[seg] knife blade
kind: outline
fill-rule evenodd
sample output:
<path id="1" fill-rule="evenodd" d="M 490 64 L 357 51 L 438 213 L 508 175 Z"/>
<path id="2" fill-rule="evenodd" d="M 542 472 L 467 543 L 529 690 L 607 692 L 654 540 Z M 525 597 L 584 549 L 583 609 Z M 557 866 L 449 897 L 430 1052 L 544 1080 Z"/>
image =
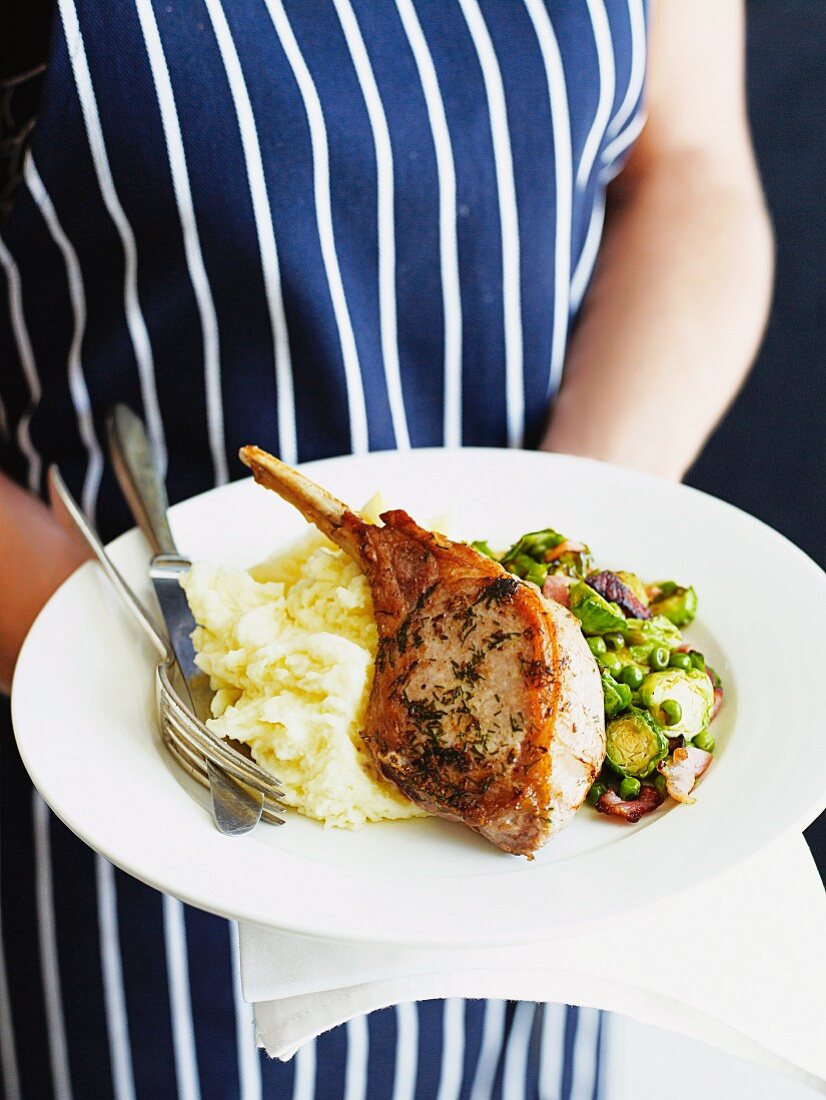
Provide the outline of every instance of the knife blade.
<path id="1" fill-rule="evenodd" d="M 191 634 L 196 625 L 180 582 L 181 574 L 191 567 L 191 561 L 179 554 L 168 523 L 166 490 L 142 421 L 126 406 L 117 404 L 107 419 L 109 443 L 116 474 L 132 514 L 154 551 L 149 573 L 185 687 L 193 713 L 203 722 L 210 718 L 212 693 L 208 678 L 196 664 Z M 219 830 L 227 835 L 242 835 L 256 826 L 263 812 L 263 795 L 206 761 L 214 820 Z"/>

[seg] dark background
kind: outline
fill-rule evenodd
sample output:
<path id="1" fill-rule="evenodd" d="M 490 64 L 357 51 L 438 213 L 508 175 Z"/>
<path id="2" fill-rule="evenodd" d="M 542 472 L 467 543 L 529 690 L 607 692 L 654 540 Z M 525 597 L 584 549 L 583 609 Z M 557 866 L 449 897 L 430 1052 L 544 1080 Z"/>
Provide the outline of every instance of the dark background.
<path id="1" fill-rule="evenodd" d="M 826 185 L 826 3 L 821 0 L 750 0 L 748 7 L 748 80 L 751 120 L 756 151 L 776 234 L 777 262 L 775 301 L 763 348 L 746 386 L 687 479 L 689 483 L 743 508 L 786 535 L 826 569 Z M 770 675 L 773 649 L 793 645 L 796 641 L 766 622 L 766 691 L 784 690 Z M 826 813 L 805 833 L 826 883 Z M 813 685 L 811 737 L 826 737 L 826 709 L 819 706 L 819 685 Z M 771 813 L 772 791 L 771 760 L 766 761 L 765 785 L 753 795 L 765 801 L 766 813 Z M 783 751 L 783 729 L 776 730 L 778 753 Z M 789 599 L 804 599 L 805 593 L 789 594 Z M 826 679 L 826 648 L 824 644 L 824 675 Z"/>

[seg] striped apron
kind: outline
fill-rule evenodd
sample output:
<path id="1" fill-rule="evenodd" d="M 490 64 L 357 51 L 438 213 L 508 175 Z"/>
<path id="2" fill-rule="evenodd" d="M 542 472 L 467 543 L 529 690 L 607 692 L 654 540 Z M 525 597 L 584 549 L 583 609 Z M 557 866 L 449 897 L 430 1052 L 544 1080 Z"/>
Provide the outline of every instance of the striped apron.
<path id="1" fill-rule="evenodd" d="M 102 446 L 103 417 L 116 400 L 143 412 L 175 501 L 242 475 L 236 449 L 252 439 L 292 462 L 367 450 L 442 445 L 536 446 L 561 375 L 570 326 L 588 285 L 601 235 L 605 189 L 641 128 L 646 18 L 642 0 L 59 0 L 41 108 L 14 205 L 0 236 L 0 450 L 3 470 L 38 493 L 53 460 L 107 539 L 130 525 Z M 600 1015 L 563 1007 L 455 1000 L 398 1006 L 331 1031 L 283 1065 L 260 1056 L 240 993 L 235 926 L 161 895 L 119 872 L 65 830 L 31 789 L 15 751 L 5 703 L 0 709 L 0 922 L 0 1052 L 5 1096 L 33 1098 L 368 1098 L 542 1097 L 581 1100 L 611 1095 L 599 1081 Z"/>

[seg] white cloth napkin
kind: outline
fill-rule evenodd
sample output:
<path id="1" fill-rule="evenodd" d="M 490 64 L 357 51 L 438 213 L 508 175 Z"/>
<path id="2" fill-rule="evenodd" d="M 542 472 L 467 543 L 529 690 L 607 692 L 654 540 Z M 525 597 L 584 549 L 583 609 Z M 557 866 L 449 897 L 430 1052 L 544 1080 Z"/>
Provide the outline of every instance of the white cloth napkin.
<path id="1" fill-rule="evenodd" d="M 826 1094 L 826 893 L 803 837 L 791 836 L 724 875 L 607 930 L 529 946 L 464 950 L 414 950 L 344 944 L 299 937 L 251 925 L 240 928 L 241 970 L 244 997 L 254 1005 L 259 1043 L 273 1056 L 286 1061 L 305 1042 L 352 1017 L 397 1003 L 443 997 L 494 998 L 555 1002 L 608 1009 L 696 1038 L 736 1055 L 780 1069 Z"/>

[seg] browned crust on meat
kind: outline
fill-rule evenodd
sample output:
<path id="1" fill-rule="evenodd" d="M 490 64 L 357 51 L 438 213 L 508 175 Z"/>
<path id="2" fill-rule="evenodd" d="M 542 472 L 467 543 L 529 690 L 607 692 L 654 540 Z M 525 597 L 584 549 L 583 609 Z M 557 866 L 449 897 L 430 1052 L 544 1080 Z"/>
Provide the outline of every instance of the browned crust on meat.
<path id="1" fill-rule="evenodd" d="M 463 822 L 509 853 L 530 855 L 569 820 L 580 804 L 604 755 L 604 727 L 599 672 L 575 619 L 559 605 L 546 603 L 537 589 L 505 571 L 502 566 L 467 546 L 421 528 L 403 510 L 385 512 L 383 527 L 371 525 L 322 488 L 261 450 L 249 446 L 240 453 L 258 481 L 279 493 L 357 561 L 370 583 L 379 639 L 373 685 L 365 719 L 364 739 L 377 767 L 411 799 L 434 814 Z"/>
<path id="2" fill-rule="evenodd" d="M 539 594 L 490 560 L 465 547 L 422 530 L 403 511 L 384 514 L 383 533 L 366 533 L 374 569 L 383 577 L 376 606 L 379 642 L 374 685 L 366 717 L 364 737 L 382 771 L 419 805 L 439 816 L 461 820 L 508 851 L 526 854 L 542 844 L 548 829 L 548 723 L 557 705 L 554 641 L 537 606 Z M 412 547 L 404 546 L 408 537 L 416 538 Z"/>

